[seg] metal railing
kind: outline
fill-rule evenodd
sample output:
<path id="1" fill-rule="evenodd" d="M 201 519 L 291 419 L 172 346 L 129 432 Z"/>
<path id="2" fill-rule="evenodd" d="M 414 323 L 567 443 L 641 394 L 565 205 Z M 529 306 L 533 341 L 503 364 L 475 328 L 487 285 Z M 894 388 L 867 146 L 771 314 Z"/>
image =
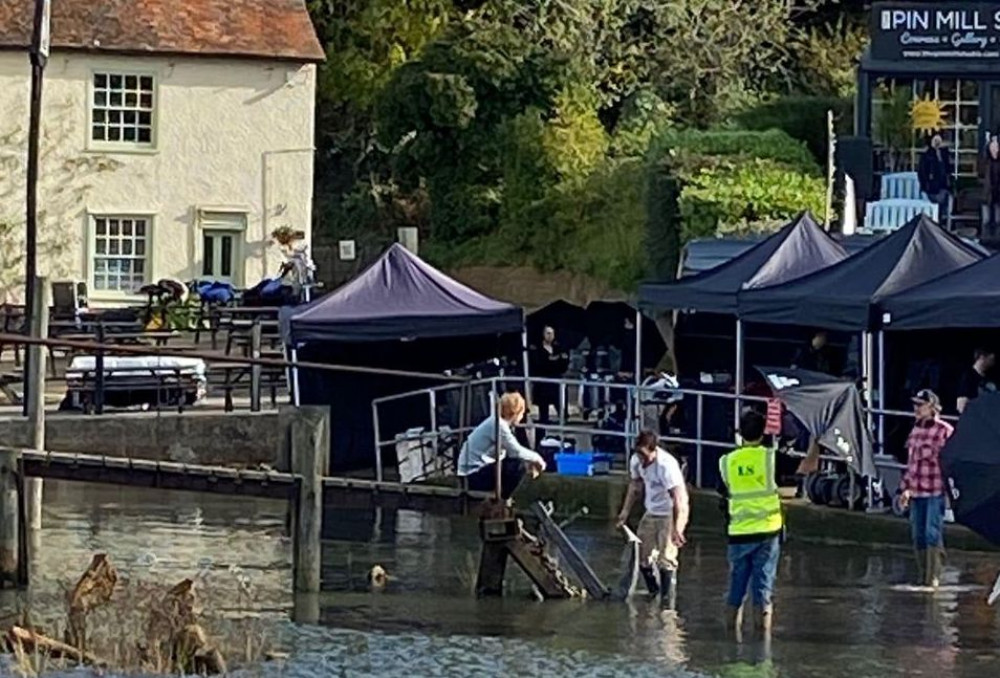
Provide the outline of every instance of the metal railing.
<path id="1" fill-rule="evenodd" d="M 480 423 L 461 416 L 459 425 L 442 431 L 438 425 L 437 409 L 440 396 L 451 389 L 485 387 L 492 395 L 501 392 L 501 384 L 513 382 L 527 386 L 528 393 L 537 384 L 552 384 L 558 387 L 559 411 L 557 421 L 546 423 L 528 421 L 518 426 L 529 430 L 541 428 L 561 440 L 570 435 L 597 435 L 623 439 L 628 450 L 641 425 L 640 407 L 644 404 L 666 404 L 654 400 L 653 396 L 664 391 L 695 399 L 693 436 L 661 435 L 661 440 L 667 443 L 691 446 L 694 450 L 695 470 L 694 485 L 703 487 L 705 451 L 709 449 L 731 449 L 736 440 L 706 436 L 704 415 L 708 398 L 734 403 L 734 410 L 744 403 L 766 403 L 769 398 L 697 389 L 681 388 L 664 389 L 652 386 L 581 379 L 511 378 L 498 377 L 467 382 L 461 385 L 442 385 L 376 399 L 371 403 L 374 424 L 376 477 L 380 481 L 384 480 L 383 449 L 397 445 L 405 436 L 401 430 L 383 439 L 384 428 L 380 424 L 380 407 L 385 403 L 427 398 L 426 405 L 413 405 L 414 411 L 427 407 L 426 426 L 418 433 L 411 435 L 409 439 L 431 447 L 435 456 L 441 453 L 440 442 L 446 436 L 456 436 L 454 465 L 460 451 L 463 437 Z M 616 431 L 572 424 L 567 421 L 570 393 L 588 388 L 623 391 L 623 397 L 619 402 L 624 404 L 627 413 L 625 431 Z M 872 432 L 875 451 L 874 463 L 877 469 L 905 470 L 906 466 L 886 453 L 883 433 L 886 419 L 892 417 L 913 418 L 913 412 L 863 407 L 863 414 L 874 423 L 877 419 L 877 430 Z M 844 457 L 821 452 L 818 459 L 828 464 L 846 464 Z M 805 458 L 808 452 L 792 449 L 783 452 L 797 458 Z M 946 421 L 957 421 L 957 416 L 942 416 Z M 495 401 L 491 396 L 491 408 Z"/>

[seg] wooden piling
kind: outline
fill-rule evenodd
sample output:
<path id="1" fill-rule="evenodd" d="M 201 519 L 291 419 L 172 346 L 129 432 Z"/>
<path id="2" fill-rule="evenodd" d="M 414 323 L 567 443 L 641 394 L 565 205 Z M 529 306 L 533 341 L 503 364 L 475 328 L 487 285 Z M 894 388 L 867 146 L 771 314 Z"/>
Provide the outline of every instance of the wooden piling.
<path id="1" fill-rule="evenodd" d="M 29 356 L 27 377 L 30 384 L 26 406 L 26 412 L 32 432 L 32 449 L 44 452 L 46 439 L 45 424 L 45 403 L 47 359 L 48 355 L 47 349 L 41 345 L 33 344 L 28 347 Z M 51 303 L 51 287 L 47 278 L 37 276 L 34 280 L 33 307 L 31 311 L 30 336 L 47 339 L 49 331 L 49 310 Z M 24 486 L 25 493 L 24 500 L 28 529 L 40 529 L 42 522 L 42 509 L 43 481 L 39 478 L 25 479 Z"/>
<path id="2" fill-rule="evenodd" d="M 21 540 L 21 514 L 19 496 L 19 451 L 2 449 L 0 453 L 0 586 L 8 586 L 17 587 L 21 584 L 20 580 Z"/>
<path id="3" fill-rule="evenodd" d="M 291 431 L 291 451 L 293 471 L 299 478 L 296 500 L 294 544 L 294 579 L 295 591 L 301 593 L 316 593 L 320 591 L 321 579 L 321 544 L 323 501 L 323 478 L 326 474 L 329 451 L 329 409 L 322 407 L 300 407 L 292 422 Z"/>

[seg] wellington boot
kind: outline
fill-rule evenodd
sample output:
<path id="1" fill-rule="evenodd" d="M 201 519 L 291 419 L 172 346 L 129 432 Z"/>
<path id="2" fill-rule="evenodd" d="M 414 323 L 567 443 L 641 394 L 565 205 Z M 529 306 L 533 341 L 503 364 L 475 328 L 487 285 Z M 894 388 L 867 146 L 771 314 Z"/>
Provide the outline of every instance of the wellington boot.
<path id="1" fill-rule="evenodd" d="M 915 548 L 915 559 L 917 567 L 917 574 L 916 583 L 918 586 L 922 586 L 926 585 L 926 575 L 927 553 L 927 549 Z"/>
<path id="2" fill-rule="evenodd" d="M 652 567 L 641 567 L 639 571 L 647 587 L 648 593 L 652 596 L 657 596 L 660 592 L 660 586 L 657 580 L 656 575 Z"/>
<path id="3" fill-rule="evenodd" d="M 937 589 L 940 584 L 941 574 L 943 570 L 944 558 L 944 549 L 941 547 L 931 547 L 927 550 L 926 579 L 925 585 Z"/>
<path id="4" fill-rule="evenodd" d="M 752 622 L 753 626 L 754 636 L 759 639 L 767 636 L 771 633 L 773 616 L 773 609 L 770 605 L 761 607 L 755 605 L 753 608 Z"/>
<path id="5" fill-rule="evenodd" d="M 727 605 L 725 610 L 724 623 L 727 636 L 734 638 L 738 642 L 742 642 L 742 607 L 732 607 Z"/>
<path id="6" fill-rule="evenodd" d="M 677 573 L 675 570 L 659 569 L 660 581 L 660 590 L 661 604 L 663 608 L 671 610 L 675 609 L 676 603 L 676 595 Z"/>

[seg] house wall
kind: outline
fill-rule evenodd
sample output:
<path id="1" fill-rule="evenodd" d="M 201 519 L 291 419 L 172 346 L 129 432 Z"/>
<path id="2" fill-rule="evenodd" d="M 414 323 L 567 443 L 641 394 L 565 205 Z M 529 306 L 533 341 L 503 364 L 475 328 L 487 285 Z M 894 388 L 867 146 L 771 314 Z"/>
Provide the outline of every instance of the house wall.
<path id="1" fill-rule="evenodd" d="M 257 60 L 107 56 L 54 51 L 44 74 L 39 200 L 39 272 L 54 279 L 87 280 L 93 301 L 111 303 L 131 300 L 125 294 L 94 289 L 93 215 L 141 216 L 151 221 L 144 283 L 171 276 L 186 281 L 202 275 L 202 215 L 204 211 L 244 214 L 246 227 L 240 238 L 244 273 L 237 283 L 250 286 L 276 271 L 283 259 L 269 232 L 285 224 L 310 234 L 314 129 L 315 66 Z M 24 203 L 30 73 L 27 54 L 0 50 L 0 301 L 19 299 L 23 273 Z M 100 147 L 90 140 L 92 82 L 94 71 L 154 76 L 153 148 Z"/>

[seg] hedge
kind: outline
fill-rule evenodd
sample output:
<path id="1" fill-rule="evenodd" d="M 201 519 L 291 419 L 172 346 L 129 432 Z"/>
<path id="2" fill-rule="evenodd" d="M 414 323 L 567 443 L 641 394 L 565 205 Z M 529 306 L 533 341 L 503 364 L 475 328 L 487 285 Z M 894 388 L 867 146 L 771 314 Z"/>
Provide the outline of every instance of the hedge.
<path id="1" fill-rule="evenodd" d="M 827 112 L 833 109 L 835 116 L 835 128 L 838 134 L 847 135 L 853 133 L 853 101 L 847 98 L 811 96 L 787 96 L 755 107 L 736 116 L 735 123 L 743 128 L 756 131 L 773 129 L 782 130 L 795 139 L 804 142 L 817 162 L 825 165 L 827 158 Z"/>

